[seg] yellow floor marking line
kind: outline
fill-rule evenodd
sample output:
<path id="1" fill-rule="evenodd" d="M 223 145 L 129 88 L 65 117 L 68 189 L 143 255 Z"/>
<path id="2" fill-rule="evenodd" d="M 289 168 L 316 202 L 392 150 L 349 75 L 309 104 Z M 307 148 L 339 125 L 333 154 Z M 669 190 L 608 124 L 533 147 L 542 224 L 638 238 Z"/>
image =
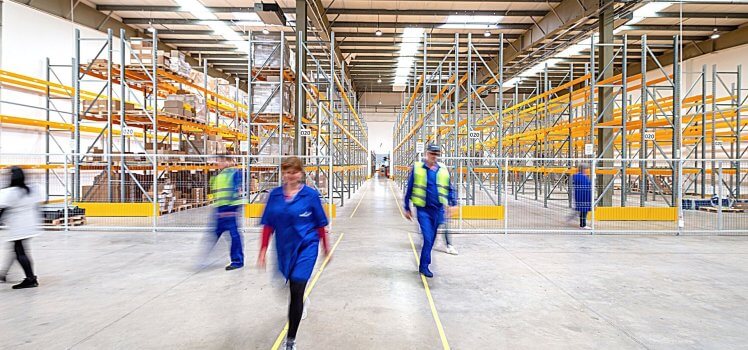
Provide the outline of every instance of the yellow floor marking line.
<path id="1" fill-rule="evenodd" d="M 356 212 L 363 200 L 367 190 L 368 190 L 370 180 L 368 180 L 365 182 L 367 185 L 363 191 L 360 199 L 357 205 L 350 216 L 351 219 L 355 214 Z"/>
<path id="2" fill-rule="evenodd" d="M 435 305 L 426 277 L 419 273 L 422 281 L 429 304 L 433 318 L 434 318 L 441 341 L 443 349 L 447 350 L 451 349 L 445 334 L 440 318 L 436 309 Z M 420 263 L 419 259 L 411 233 L 408 230 L 408 236 L 411 246 L 417 265 L 421 264 Z M 389 187 L 393 197 L 402 217 L 405 219 L 405 216 L 393 189 L 390 182 Z"/>
<path id="3" fill-rule="evenodd" d="M 326 256 L 320 268 L 315 275 L 312 280 L 305 292 L 304 297 L 305 301 L 311 293 L 313 289 L 320 277 L 322 273 L 325 269 L 330 259 L 343 237 L 345 233 L 340 233 L 340 235 L 333 246 L 328 256 Z M 278 336 L 271 349 L 274 350 L 278 350 L 283 342 L 284 339 L 288 331 L 289 324 L 286 322 L 285 326 Z"/>

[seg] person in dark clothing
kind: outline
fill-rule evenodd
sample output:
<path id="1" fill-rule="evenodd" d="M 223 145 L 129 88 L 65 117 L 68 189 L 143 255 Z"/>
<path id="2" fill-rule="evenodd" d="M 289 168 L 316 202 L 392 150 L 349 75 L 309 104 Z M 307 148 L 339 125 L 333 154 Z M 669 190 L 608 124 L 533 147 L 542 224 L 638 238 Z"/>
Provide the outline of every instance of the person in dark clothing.
<path id="1" fill-rule="evenodd" d="M 27 186 L 23 170 L 13 166 L 10 170 L 11 176 L 10 185 L 0 191 L 0 218 L 8 227 L 2 235 L 3 239 L 12 243 L 15 258 L 22 267 L 26 277 L 20 284 L 14 285 L 13 289 L 33 288 L 38 286 L 38 280 L 33 271 L 32 263 L 27 251 L 27 240 L 38 235 L 41 218 L 38 208 L 41 197 L 38 191 Z M 7 274 L 14 260 L 10 259 L 7 263 L 0 267 L 0 282 L 6 282 Z"/>
<path id="2" fill-rule="evenodd" d="M 584 229 L 591 229 L 591 227 L 587 225 L 587 215 L 591 208 L 591 182 L 589 176 L 589 168 L 587 164 L 580 164 L 578 167 L 577 173 L 573 175 L 572 180 L 574 199 L 574 209 L 578 212 L 580 221 L 580 227 Z"/>

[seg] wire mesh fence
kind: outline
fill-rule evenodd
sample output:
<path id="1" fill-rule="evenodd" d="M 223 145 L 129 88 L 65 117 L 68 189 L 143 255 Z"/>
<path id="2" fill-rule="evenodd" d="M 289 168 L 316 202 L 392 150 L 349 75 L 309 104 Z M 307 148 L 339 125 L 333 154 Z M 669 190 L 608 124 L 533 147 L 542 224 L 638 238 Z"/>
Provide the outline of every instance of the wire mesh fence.
<path id="1" fill-rule="evenodd" d="M 211 197 L 211 179 L 227 168 L 233 170 L 237 198 L 242 203 L 241 213 L 243 230 L 258 230 L 259 219 L 269 192 L 282 184 L 281 164 L 291 156 L 260 156 L 234 155 L 218 156 L 151 154 L 113 154 L 89 153 L 85 154 L 0 154 L 0 167 L 7 169 L 12 166 L 23 168 L 28 183 L 41 194 L 44 202 L 41 207 L 46 229 L 69 230 L 85 230 L 202 231 L 211 227 L 215 210 L 214 201 Z M 343 182 L 339 174 L 351 168 L 334 164 L 328 156 L 301 156 L 305 171 L 304 184 L 317 190 L 328 212 L 334 213 L 336 181 Z M 9 177 L 3 173 L 2 186 L 6 187 Z M 362 182 L 365 177 L 361 170 L 358 174 Z"/>
<path id="2" fill-rule="evenodd" d="M 459 208 L 446 223 L 451 233 L 482 233 L 619 234 L 748 234 L 748 196 L 746 182 L 748 160 L 720 159 L 710 160 L 636 159 L 542 158 L 505 158 L 477 157 L 451 158 L 445 157 L 440 160 L 449 168 Z M 404 190 L 406 179 L 401 177 L 396 179 Z"/>

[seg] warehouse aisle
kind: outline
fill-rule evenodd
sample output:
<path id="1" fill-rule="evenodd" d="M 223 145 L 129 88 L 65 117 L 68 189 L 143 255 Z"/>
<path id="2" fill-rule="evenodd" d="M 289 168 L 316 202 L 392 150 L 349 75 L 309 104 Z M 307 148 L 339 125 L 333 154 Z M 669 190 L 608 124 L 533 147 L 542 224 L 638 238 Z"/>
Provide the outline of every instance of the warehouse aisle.
<path id="1" fill-rule="evenodd" d="M 389 185 L 390 180 L 374 178 L 367 182 L 366 188 L 359 191 L 358 198 L 339 213 L 333 230 L 344 236 L 311 296 L 310 315 L 302 324 L 299 334 L 299 347 L 314 349 L 432 349 L 440 347 L 439 335 L 435 326 L 419 275 L 407 234 L 408 230 L 415 233 L 415 226 L 402 219 Z"/>
<path id="2" fill-rule="evenodd" d="M 417 250 L 421 242 L 415 224 L 402 219 L 398 208 L 401 199 L 392 182 L 376 178 L 369 181 L 339 210 L 331 238 L 337 245 L 331 261 L 321 272 L 312 292 L 308 316 L 299 329 L 299 349 L 537 349 L 741 348 L 748 323 L 748 269 L 748 241 L 743 237 L 704 237 L 470 234 L 452 237 L 461 254 L 455 257 L 441 252 L 441 238 L 436 241 L 433 270 L 437 276 L 428 280 L 428 290 L 418 274 L 409 233 Z M 272 349 L 286 322 L 288 288 L 278 279 L 270 256 L 267 271 L 258 270 L 254 265 L 258 250 L 257 233 L 245 234 L 246 269 L 229 272 L 222 271 L 228 252 L 224 242 L 217 249 L 208 268 L 195 269 L 202 232 L 99 232 L 49 232 L 34 241 L 32 251 L 40 278 L 40 289 L 12 291 L 9 284 L 0 284 L 0 349 L 164 349 Z M 9 276 L 12 282 L 21 278 L 17 266 Z"/>

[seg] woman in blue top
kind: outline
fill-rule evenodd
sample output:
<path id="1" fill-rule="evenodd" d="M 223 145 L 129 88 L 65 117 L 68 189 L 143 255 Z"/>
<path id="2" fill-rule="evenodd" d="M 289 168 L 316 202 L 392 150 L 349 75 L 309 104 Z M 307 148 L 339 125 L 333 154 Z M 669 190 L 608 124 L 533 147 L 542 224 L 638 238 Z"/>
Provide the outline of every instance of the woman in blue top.
<path id="1" fill-rule="evenodd" d="M 270 192 L 261 220 L 263 227 L 262 243 L 257 266 L 264 267 L 266 263 L 266 252 L 272 232 L 276 233 L 275 239 L 279 270 L 290 284 L 289 327 L 285 349 L 290 350 L 295 349 L 295 338 L 302 317 L 304 292 L 317 258 L 320 239 L 326 256 L 329 252 L 325 229 L 328 223 L 318 192 L 312 188 L 305 186 L 302 181 L 303 175 L 303 163 L 298 157 L 289 157 L 283 161 L 281 167 L 284 186 L 276 188 Z"/>

